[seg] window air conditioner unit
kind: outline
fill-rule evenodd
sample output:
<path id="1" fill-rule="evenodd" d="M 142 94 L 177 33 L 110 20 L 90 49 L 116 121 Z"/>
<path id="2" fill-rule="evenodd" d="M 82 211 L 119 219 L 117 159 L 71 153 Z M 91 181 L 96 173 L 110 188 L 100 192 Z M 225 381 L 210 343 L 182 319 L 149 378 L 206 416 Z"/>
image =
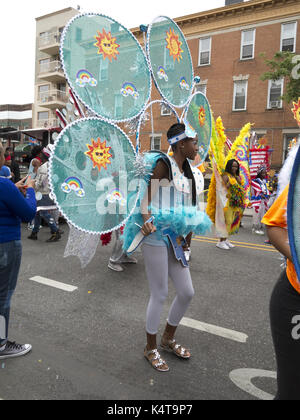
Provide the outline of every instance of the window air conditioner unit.
<path id="1" fill-rule="evenodd" d="M 271 101 L 270 104 L 270 108 L 280 108 L 281 104 L 281 101 Z"/>

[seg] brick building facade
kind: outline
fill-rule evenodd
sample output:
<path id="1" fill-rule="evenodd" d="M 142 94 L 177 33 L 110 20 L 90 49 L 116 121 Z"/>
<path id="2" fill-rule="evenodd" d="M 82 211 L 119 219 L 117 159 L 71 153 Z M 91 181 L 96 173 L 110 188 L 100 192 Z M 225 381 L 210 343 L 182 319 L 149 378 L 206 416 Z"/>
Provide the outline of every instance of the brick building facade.
<path id="1" fill-rule="evenodd" d="M 300 131 L 291 112 L 291 104 L 285 104 L 281 99 L 286 81 L 273 82 L 261 80 L 261 75 L 268 70 L 261 53 L 265 53 L 266 59 L 271 59 L 276 52 L 285 50 L 300 54 L 300 0 L 254 0 L 244 3 L 240 3 L 209 11 L 174 19 L 185 35 L 191 51 L 195 75 L 202 77 L 197 89 L 205 93 L 211 105 L 215 117 L 221 116 L 229 139 L 234 140 L 242 126 L 248 122 L 252 123 L 257 134 L 266 138 L 269 144 L 274 150 L 272 157 L 272 166 L 277 169 L 282 165 L 290 139 L 298 135 Z M 159 106 L 153 108 L 154 136 L 149 121 L 144 128 L 141 140 L 143 149 L 156 148 L 166 151 L 168 146 L 166 139 L 166 132 L 170 125 L 174 123 L 174 117 L 169 116 L 165 109 L 161 110 Z M 143 38 L 139 29 L 134 29 L 134 33 L 141 42 Z M 159 95 L 153 86 L 152 99 L 160 99 Z"/>

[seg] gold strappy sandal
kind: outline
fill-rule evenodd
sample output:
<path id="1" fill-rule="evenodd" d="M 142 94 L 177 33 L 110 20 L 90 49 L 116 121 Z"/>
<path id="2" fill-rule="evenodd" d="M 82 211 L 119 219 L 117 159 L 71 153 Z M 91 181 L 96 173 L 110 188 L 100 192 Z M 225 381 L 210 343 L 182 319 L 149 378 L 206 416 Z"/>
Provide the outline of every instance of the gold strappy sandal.
<path id="1" fill-rule="evenodd" d="M 175 339 L 166 339 L 162 338 L 161 343 L 161 348 L 166 351 L 174 353 L 177 357 L 184 359 L 190 359 L 191 357 L 189 350 L 188 350 L 179 344 L 176 343 Z"/>
<path id="2" fill-rule="evenodd" d="M 152 350 L 148 351 L 145 347 L 144 354 L 145 357 L 154 369 L 160 372 L 167 372 L 170 370 L 168 366 L 164 360 L 161 357 L 157 349 Z"/>

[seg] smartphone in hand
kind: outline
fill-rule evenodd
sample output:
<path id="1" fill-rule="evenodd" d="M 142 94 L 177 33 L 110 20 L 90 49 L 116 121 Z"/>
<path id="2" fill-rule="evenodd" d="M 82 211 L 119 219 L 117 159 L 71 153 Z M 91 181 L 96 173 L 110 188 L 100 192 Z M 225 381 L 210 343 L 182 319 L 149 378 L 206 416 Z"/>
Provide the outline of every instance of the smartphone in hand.
<path id="1" fill-rule="evenodd" d="M 24 182 L 24 186 L 26 186 L 31 179 L 31 176 L 29 175 L 27 175 L 26 178 L 25 177 L 23 184 Z"/>

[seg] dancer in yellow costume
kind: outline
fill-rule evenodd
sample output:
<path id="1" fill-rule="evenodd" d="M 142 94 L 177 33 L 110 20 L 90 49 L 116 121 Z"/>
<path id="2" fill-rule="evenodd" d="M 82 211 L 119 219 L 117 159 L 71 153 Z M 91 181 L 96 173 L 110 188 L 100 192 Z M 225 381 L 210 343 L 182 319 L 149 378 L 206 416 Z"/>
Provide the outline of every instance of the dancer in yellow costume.
<path id="1" fill-rule="evenodd" d="M 235 246 L 228 240 L 229 236 L 238 233 L 245 208 L 248 204 L 248 199 L 246 193 L 248 182 L 248 176 L 242 175 L 241 171 L 241 163 L 237 157 L 241 154 L 246 153 L 246 145 L 249 140 L 251 125 L 250 123 L 244 126 L 226 157 L 225 152 L 225 145 L 227 140 L 221 118 L 219 117 L 213 125 L 212 139 L 210 150 L 210 158 L 213 170 L 213 174 L 208 195 L 207 213 L 212 221 L 215 225 L 217 235 L 221 240 L 217 243 L 217 247 L 224 250 L 229 250 Z"/>

